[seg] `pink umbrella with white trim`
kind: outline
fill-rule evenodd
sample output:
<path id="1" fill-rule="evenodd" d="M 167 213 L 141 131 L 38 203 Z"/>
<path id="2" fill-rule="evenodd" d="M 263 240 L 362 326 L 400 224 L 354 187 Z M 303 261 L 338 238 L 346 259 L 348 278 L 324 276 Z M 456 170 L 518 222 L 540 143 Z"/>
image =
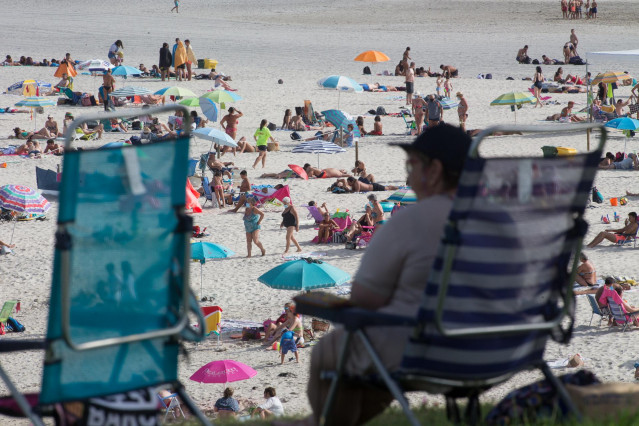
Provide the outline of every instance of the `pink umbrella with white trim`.
<path id="1" fill-rule="evenodd" d="M 240 362 L 231 360 L 221 360 L 211 362 L 203 366 L 190 377 L 190 380 L 202 383 L 225 383 L 246 380 L 253 377 L 258 374 L 254 369 Z"/>

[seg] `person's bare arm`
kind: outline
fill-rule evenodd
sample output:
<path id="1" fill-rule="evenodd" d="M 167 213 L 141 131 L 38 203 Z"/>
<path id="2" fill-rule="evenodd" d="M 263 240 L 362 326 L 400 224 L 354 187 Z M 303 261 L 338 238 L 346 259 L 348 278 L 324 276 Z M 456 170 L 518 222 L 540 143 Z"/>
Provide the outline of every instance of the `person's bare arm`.
<path id="1" fill-rule="evenodd" d="M 291 210 L 290 210 L 293 215 L 295 219 L 295 228 L 298 233 L 299 231 L 299 217 L 296 209 L 292 206 L 291 205 Z"/>

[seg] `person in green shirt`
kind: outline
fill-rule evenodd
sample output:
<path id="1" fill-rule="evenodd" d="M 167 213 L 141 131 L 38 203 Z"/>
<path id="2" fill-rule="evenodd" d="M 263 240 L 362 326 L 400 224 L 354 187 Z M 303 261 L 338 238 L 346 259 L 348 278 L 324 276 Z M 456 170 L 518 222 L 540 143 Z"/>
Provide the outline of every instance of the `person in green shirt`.
<path id="1" fill-rule="evenodd" d="M 266 159 L 267 149 L 267 145 L 269 138 L 274 144 L 275 142 L 268 128 L 268 120 L 264 119 L 260 122 L 260 127 L 256 131 L 253 136 L 257 146 L 258 150 L 258 156 L 253 165 L 254 170 L 261 159 L 263 169 L 264 168 Z"/>

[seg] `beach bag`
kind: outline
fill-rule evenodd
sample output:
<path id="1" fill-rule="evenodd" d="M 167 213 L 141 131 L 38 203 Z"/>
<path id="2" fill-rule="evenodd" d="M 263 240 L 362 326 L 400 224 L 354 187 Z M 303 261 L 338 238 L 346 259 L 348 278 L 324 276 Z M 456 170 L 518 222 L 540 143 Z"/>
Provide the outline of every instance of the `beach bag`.
<path id="1" fill-rule="evenodd" d="M 333 233 L 333 243 L 345 243 L 346 241 L 346 237 L 343 231 L 338 231 Z"/>
<path id="2" fill-rule="evenodd" d="M 9 317 L 6 322 L 7 327 L 9 330 L 7 331 L 20 332 L 24 332 L 26 329 L 24 325 L 22 324 L 17 320 L 12 317 Z"/>
<path id="3" fill-rule="evenodd" d="M 534 59 L 532 62 L 532 64 L 536 64 L 536 65 L 540 64 L 539 60 L 538 59 Z"/>
<path id="4" fill-rule="evenodd" d="M 371 75 L 371 71 L 369 66 L 365 66 L 363 70 L 363 74 L 366 75 Z"/>
<path id="5" fill-rule="evenodd" d="M 258 327 L 244 327 L 242 330 L 242 340 L 260 340 L 261 338 L 261 334 Z"/>
<path id="6" fill-rule="evenodd" d="M 378 106 L 376 110 L 376 114 L 379 115 L 387 115 L 387 113 L 384 107 L 382 106 Z"/>
<path id="7" fill-rule="evenodd" d="M 5 335 L 6 333 L 5 327 L 4 323 L 0 323 L 0 335 Z"/>
<path id="8" fill-rule="evenodd" d="M 134 145 L 141 145 L 142 143 L 141 138 L 137 136 L 131 136 L 130 139 L 131 144 Z"/>
<path id="9" fill-rule="evenodd" d="M 136 131 L 142 130 L 142 128 L 141 121 L 137 120 L 134 120 L 132 124 L 132 130 L 138 130 Z"/>
<path id="10" fill-rule="evenodd" d="M 357 247 L 357 243 L 354 241 L 347 241 L 345 244 L 345 249 L 351 250 L 355 250 Z"/>
<path id="11" fill-rule="evenodd" d="M 314 318 L 313 317 L 311 326 L 313 331 L 318 331 L 325 332 L 329 331 L 330 327 L 330 323 L 329 322 L 320 320 Z"/>
<path id="12" fill-rule="evenodd" d="M 290 138 L 293 140 L 300 140 L 301 138 L 301 137 L 298 132 L 293 132 L 292 134 L 291 132 Z"/>
<path id="13" fill-rule="evenodd" d="M 492 75 L 493 74 L 489 73 L 485 75 L 485 79 L 492 79 Z"/>
<path id="14" fill-rule="evenodd" d="M 592 193 L 592 201 L 600 204 L 603 203 L 604 199 L 602 195 L 595 186 L 594 188 L 593 186 Z"/>
<path id="15" fill-rule="evenodd" d="M 278 128 L 277 127 L 274 123 L 269 123 L 269 125 L 267 126 L 270 131 L 274 131 Z"/>
<path id="16" fill-rule="evenodd" d="M 346 192 L 346 190 L 345 189 L 341 187 L 336 186 L 332 188 L 331 192 L 335 194 L 342 194 Z"/>

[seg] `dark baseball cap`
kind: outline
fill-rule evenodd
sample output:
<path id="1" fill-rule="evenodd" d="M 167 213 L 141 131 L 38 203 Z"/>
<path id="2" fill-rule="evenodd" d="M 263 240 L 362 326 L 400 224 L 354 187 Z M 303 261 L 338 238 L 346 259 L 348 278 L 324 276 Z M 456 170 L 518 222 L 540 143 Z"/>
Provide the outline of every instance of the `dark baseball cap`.
<path id="1" fill-rule="evenodd" d="M 452 174 L 456 174 L 461 173 L 471 145 L 471 138 L 461 128 L 447 124 L 441 124 L 433 127 L 429 127 L 411 143 L 398 143 L 390 144 L 402 147 L 405 151 L 419 153 L 431 159 L 436 159 L 440 160 L 446 172 Z"/>

